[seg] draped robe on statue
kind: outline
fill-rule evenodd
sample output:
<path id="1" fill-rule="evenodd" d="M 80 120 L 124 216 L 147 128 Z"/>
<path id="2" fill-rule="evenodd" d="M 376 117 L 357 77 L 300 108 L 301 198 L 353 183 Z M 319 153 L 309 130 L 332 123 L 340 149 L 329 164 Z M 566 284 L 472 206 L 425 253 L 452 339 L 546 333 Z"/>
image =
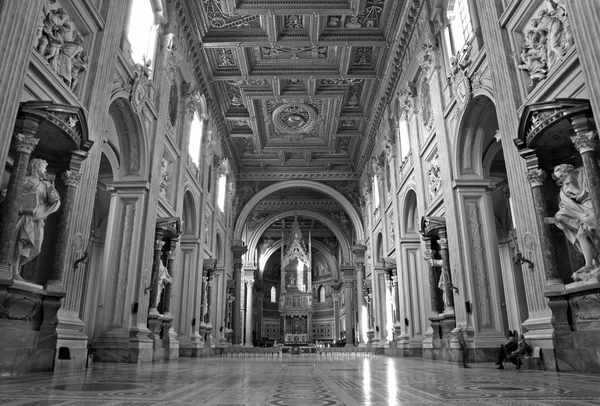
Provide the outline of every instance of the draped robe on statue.
<path id="1" fill-rule="evenodd" d="M 13 240 L 14 244 L 11 250 L 11 256 L 10 260 L 11 264 L 20 266 L 30 261 L 40 253 L 44 237 L 44 231 L 45 221 L 48 216 L 58 210 L 60 206 L 59 195 L 50 182 L 42 180 L 32 176 L 28 176 L 23 186 L 23 191 L 20 202 L 23 212 L 17 223 Z"/>
<path id="2" fill-rule="evenodd" d="M 575 182 L 564 182 L 560 192 L 560 198 L 559 211 L 555 214 L 556 224 L 565 234 L 571 243 L 582 253 L 587 254 L 581 244 L 581 238 L 588 238 L 597 251 L 590 254 L 596 257 L 599 252 L 600 239 L 597 232 L 598 226 L 589 194 L 587 182 L 583 169 L 574 169 L 571 174 L 576 175 Z"/>

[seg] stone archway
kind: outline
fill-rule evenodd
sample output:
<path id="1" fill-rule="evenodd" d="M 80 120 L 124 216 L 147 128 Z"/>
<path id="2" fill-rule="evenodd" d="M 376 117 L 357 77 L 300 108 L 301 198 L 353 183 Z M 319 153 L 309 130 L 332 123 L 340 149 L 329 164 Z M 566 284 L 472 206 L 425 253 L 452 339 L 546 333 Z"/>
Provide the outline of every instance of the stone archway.
<path id="1" fill-rule="evenodd" d="M 327 216 L 323 214 L 306 210 L 296 210 L 279 213 L 275 213 L 265 218 L 252 234 L 247 244 L 248 248 L 249 261 L 254 261 L 257 259 L 252 255 L 255 255 L 258 242 L 265 231 L 275 222 L 282 218 L 296 216 L 300 216 L 309 217 L 318 220 L 328 227 L 334 234 L 338 240 L 342 251 L 342 261 L 350 261 L 351 259 L 350 244 L 343 230 L 337 223 Z"/>
<path id="2" fill-rule="evenodd" d="M 347 198 L 341 193 L 332 187 L 315 181 L 301 180 L 292 180 L 273 184 L 260 191 L 249 200 L 243 208 L 236 222 L 234 233 L 234 240 L 238 241 L 242 239 L 243 228 L 253 208 L 263 199 L 273 193 L 289 188 L 305 188 L 321 192 L 331 197 L 341 204 L 348 215 L 356 233 L 356 243 L 364 241 L 365 237 L 362 221 L 357 211 Z"/>

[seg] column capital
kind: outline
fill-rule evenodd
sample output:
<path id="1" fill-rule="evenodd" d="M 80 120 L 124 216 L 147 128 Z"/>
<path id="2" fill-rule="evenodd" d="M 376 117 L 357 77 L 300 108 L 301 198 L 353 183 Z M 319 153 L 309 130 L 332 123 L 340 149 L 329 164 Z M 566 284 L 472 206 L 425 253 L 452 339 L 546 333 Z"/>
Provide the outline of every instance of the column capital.
<path id="1" fill-rule="evenodd" d="M 255 280 L 254 279 L 250 279 L 245 281 L 248 287 L 248 288 L 252 288 L 255 284 Z"/>
<path id="2" fill-rule="evenodd" d="M 532 188 L 534 187 L 538 187 L 543 186 L 545 180 L 547 176 L 546 172 L 542 169 L 539 168 L 535 169 L 530 169 L 526 174 L 526 178 L 527 180 L 530 184 Z"/>
<path id="3" fill-rule="evenodd" d="M 39 142 L 39 139 L 19 133 L 14 136 L 14 145 L 17 152 L 22 153 L 31 154 Z"/>
<path id="4" fill-rule="evenodd" d="M 167 253 L 167 259 L 171 260 L 175 259 L 175 257 L 176 255 L 174 250 L 169 250 Z"/>
<path id="5" fill-rule="evenodd" d="M 367 245 L 358 245 L 358 244 L 352 246 L 352 254 L 353 252 L 355 258 L 354 259 L 356 263 L 364 263 L 365 261 L 365 253 L 367 249 Z"/>
<path id="6" fill-rule="evenodd" d="M 598 136 L 595 130 L 584 132 L 577 132 L 576 135 L 570 137 L 575 147 L 581 155 L 586 152 L 594 152 L 598 144 Z"/>
<path id="7" fill-rule="evenodd" d="M 423 255 L 424 259 L 429 260 L 433 259 L 433 258 L 435 254 L 435 250 L 431 249 L 426 249 L 425 251 L 424 249 Z"/>
<path id="8" fill-rule="evenodd" d="M 61 178 L 66 187 L 72 187 L 76 188 L 79 184 L 81 180 L 82 176 L 82 174 L 73 172 L 74 171 L 66 170 L 61 176 Z"/>
<path id="9" fill-rule="evenodd" d="M 159 240 L 159 238 L 156 238 L 155 240 L 154 249 L 155 251 L 162 250 L 163 246 L 164 248 L 165 243 L 162 239 L 162 235 Z"/>
<path id="10" fill-rule="evenodd" d="M 231 250 L 233 254 L 233 261 L 234 265 L 238 265 L 241 266 L 242 264 L 242 257 L 247 251 L 247 246 L 241 241 L 234 241 L 233 245 L 231 246 Z"/>
<path id="11" fill-rule="evenodd" d="M 448 242 L 447 238 L 439 238 L 438 243 L 440 247 L 441 250 L 447 250 L 448 248 Z"/>

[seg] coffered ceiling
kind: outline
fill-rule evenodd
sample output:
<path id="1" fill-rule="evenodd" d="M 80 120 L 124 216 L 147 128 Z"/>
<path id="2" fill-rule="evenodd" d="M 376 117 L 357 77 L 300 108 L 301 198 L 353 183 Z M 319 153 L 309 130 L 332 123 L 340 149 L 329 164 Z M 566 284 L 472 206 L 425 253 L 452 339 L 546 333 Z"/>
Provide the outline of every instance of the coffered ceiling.
<path id="1" fill-rule="evenodd" d="M 223 117 L 227 144 L 238 171 L 238 179 L 271 179 L 279 177 L 322 178 L 356 178 L 359 161 L 368 142 L 369 121 L 378 105 L 383 78 L 390 63 L 390 48 L 398 29 L 403 0 L 298 0 L 292 1 L 270 0 L 187 0 L 186 7 L 193 14 L 201 48 L 203 69 L 216 109 Z"/>

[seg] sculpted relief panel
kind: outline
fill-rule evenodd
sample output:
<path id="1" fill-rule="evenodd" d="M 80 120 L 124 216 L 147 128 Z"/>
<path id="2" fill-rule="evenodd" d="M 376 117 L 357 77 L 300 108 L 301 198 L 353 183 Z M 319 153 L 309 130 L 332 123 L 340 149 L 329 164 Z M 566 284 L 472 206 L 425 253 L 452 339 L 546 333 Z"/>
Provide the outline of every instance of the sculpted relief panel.
<path id="1" fill-rule="evenodd" d="M 83 36 L 76 27 L 74 22 L 57 1 L 53 3 L 49 2 L 43 9 L 43 17 L 38 27 L 37 34 L 37 39 L 35 43 L 35 50 L 46 60 L 50 67 L 71 89 L 75 89 L 79 81 L 80 74 L 87 69 L 89 61 L 88 55 L 85 53 L 83 45 Z"/>
<path id="2" fill-rule="evenodd" d="M 553 2 L 548 1 L 548 8 L 541 9 L 538 13 L 536 17 L 531 20 L 524 33 L 525 41 L 521 47 L 518 68 L 528 72 L 531 82 L 532 87 L 535 87 L 539 81 L 545 79 L 550 71 L 556 64 L 568 51 L 574 43 L 571 27 L 564 0 L 551 1 Z"/>

